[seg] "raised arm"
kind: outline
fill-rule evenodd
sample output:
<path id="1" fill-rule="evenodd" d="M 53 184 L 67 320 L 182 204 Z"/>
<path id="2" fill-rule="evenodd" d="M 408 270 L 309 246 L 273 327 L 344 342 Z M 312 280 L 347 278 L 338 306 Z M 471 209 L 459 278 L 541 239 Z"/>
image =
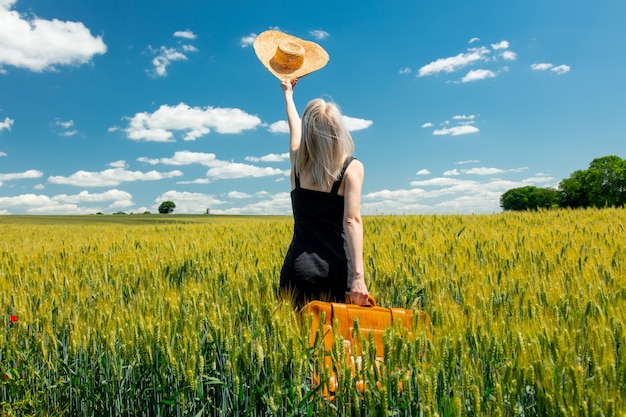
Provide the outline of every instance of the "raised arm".
<path id="1" fill-rule="evenodd" d="M 353 277 L 349 277 L 350 291 L 350 297 L 353 302 L 362 305 L 367 304 L 368 294 L 367 287 L 365 283 L 363 255 L 363 225 L 360 211 L 361 199 L 361 193 L 364 176 L 364 168 L 361 162 L 354 160 L 349 165 L 344 178 L 345 185 L 344 194 L 344 228 L 350 259 Z"/>
<path id="2" fill-rule="evenodd" d="M 290 133 L 290 158 L 293 163 L 296 152 L 300 146 L 301 136 L 301 123 L 295 104 L 293 97 L 293 88 L 297 82 L 297 80 L 290 80 L 288 79 L 281 82 L 281 87 L 283 91 L 286 105 L 286 111 Z"/>

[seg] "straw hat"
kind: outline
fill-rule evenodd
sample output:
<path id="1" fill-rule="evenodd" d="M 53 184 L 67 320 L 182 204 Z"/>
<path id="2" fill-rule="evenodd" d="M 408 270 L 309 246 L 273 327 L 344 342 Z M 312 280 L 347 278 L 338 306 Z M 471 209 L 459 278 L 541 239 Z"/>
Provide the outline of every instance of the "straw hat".
<path id="1" fill-rule="evenodd" d="M 281 80 L 290 79 L 292 80 L 300 78 L 325 66 L 329 59 L 328 53 L 319 45 L 310 41 L 306 41 L 291 35 L 286 34 L 282 32 L 273 30 L 268 30 L 258 35 L 253 44 L 256 54 L 265 67 L 275 76 Z"/>

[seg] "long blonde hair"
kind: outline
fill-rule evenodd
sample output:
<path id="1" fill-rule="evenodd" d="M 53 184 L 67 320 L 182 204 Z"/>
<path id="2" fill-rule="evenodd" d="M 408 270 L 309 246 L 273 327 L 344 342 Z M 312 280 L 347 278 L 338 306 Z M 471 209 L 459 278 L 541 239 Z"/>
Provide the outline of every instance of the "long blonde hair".
<path id="1" fill-rule="evenodd" d="M 302 121 L 302 132 L 301 143 L 295 159 L 294 168 L 296 175 L 300 175 L 303 171 L 310 171 L 313 183 L 321 187 L 330 187 L 340 174 L 345 159 L 354 152 L 354 143 L 350 134 L 344 124 L 341 112 L 335 104 L 318 98 L 310 101 L 303 112 Z"/>

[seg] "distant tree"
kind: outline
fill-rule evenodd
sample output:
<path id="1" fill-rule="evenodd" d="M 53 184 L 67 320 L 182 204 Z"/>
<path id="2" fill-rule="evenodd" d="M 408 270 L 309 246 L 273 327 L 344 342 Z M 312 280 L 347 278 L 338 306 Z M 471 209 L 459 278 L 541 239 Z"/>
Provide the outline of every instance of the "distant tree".
<path id="1" fill-rule="evenodd" d="M 626 202 L 626 161 L 614 155 L 594 159 L 591 163 L 588 170 L 589 190 L 589 194 L 590 204 L 596 207 L 623 206 Z"/>
<path id="2" fill-rule="evenodd" d="M 594 159 L 590 164 L 588 170 L 578 170 L 571 174 L 570 178 L 562 180 L 559 186 L 563 195 L 562 205 L 569 207 L 599 207 L 622 206 L 626 205 L 626 161 L 614 155 Z"/>
<path id="3" fill-rule="evenodd" d="M 562 206 L 574 208 L 581 207 L 587 207 L 589 204 L 589 200 L 587 184 L 587 176 L 588 172 L 585 170 L 577 170 L 570 175 L 570 178 L 562 180 L 559 184 L 559 187 L 562 193 Z"/>
<path id="4" fill-rule="evenodd" d="M 502 195 L 500 199 L 500 206 L 506 211 L 511 210 L 515 211 L 526 210 L 536 210 L 539 208 L 550 208 L 559 206 L 561 199 L 561 192 L 557 190 L 548 188 L 540 188 L 532 186 L 525 186 L 527 187 L 516 188 L 509 190 Z"/>
<path id="5" fill-rule="evenodd" d="M 501 196 L 500 201 L 500 205 L 505 211 L 512 210 L 516 211 L 521 210 L 526 210 L 528 207 L 528 193 L 526 189 L 527 187 L 517 188 L 511 189 L 507 191 Z"/>
<path id="6" fill-rule="evenodd" d="M 547 208 L 556 208 L 560 207 L 562 198 L 562 194 L 559 190 L 552 188 L 536 188 L 532 194 L 532 198 L 530 201 L 530 209 Z"/>
<path id="7" fill-rule="evenodd" d="M 500 199 L 500 206 L 505 210 L 524 210 L 558 206 L 574 208 L 583 207 L 619 207 L 626 206 L 626 160 L 614 155 L 611 155 L 594 159 L 590 164 L 588 169 L 574 171 L 568 179 L 564 179 L 560 182 L 557 190 L 530 186 L 512 189 L 504 193 Z"/>
<path id="8" fill-rule="evenodd" d="M 159 213 L 163 214 L 167 214 L 172 213 L 174 209 L 176 206 L 174 202 L 170 201 L 164 201 L 159 207 Z"/>

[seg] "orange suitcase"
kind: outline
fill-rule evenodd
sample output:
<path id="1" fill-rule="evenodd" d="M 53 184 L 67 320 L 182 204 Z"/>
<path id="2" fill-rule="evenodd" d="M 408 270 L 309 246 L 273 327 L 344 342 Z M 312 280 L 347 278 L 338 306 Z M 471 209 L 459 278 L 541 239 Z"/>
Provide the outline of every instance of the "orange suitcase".
<path id="1" fill-rule="evenodd" d="M 361 306 L 352 304 L 316 301 L 311 301 L 302 308 L 302 312 L 310 314 L 312 318 L 311 326 L 310 345 L 314 347 L 317 341 L 318 332 L 320 329 L 323 340 L 324 351 L 326 352 L 325 361 L 331 371 L 330 386 L 325 388 L 333 395 L 337 386 L 336 376 L 332 372 L 332 362 L 328 352 L 332 349 L 334 340 L 333 323 L 336 322 L 336 328 L 345 344 L 346 350 L 346 360 L 353 370 L 354 375 L 357 370 L 354 363 L 355 355 L 358 361 L 362 353 L 358 335 L 354 334 L 355 320 L 358 320 L 358 327 L 362 340 L 368 340 L 373 335 L 376 351 L 376 358 L 382 360 L 384 351 L 383 344 L 383 335 L 386 330 L 397 325 L 407 331 L 407 337 L 412 337 L 413 319 L 413 311 L 399 308 L 389 308 L 377 307 L 374 298 L 370 297 L 369 302 L 370 306 Z M 419 311 L 417 322 L 418 327 L 429 326 L 430 318 L 423 311 Z M 360 384 L 361 392 L 364 384 Z"/>

